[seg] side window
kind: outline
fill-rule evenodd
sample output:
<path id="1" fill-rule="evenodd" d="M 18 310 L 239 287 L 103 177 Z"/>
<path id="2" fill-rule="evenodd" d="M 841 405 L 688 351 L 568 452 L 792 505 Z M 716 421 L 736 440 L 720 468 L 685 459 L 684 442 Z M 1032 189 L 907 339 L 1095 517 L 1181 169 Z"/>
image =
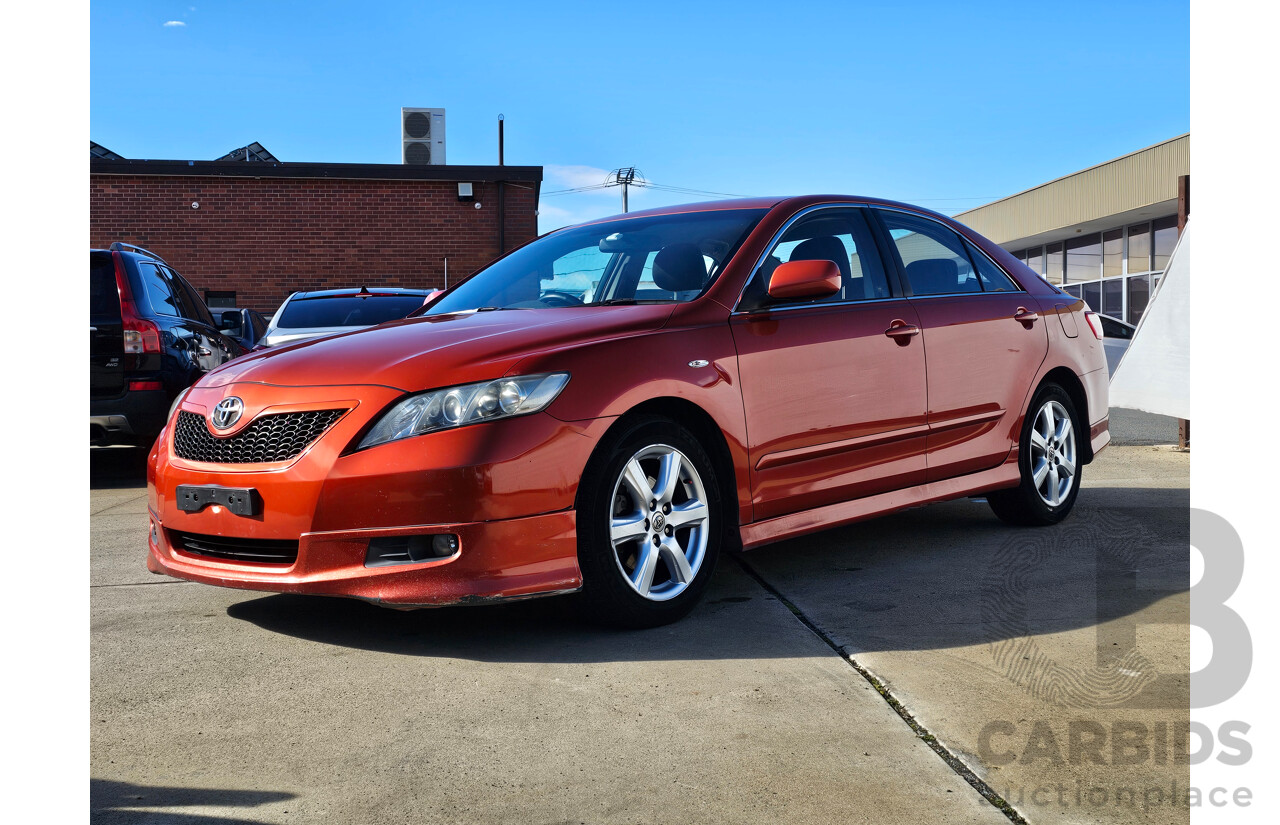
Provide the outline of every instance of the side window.
<path id="1" fill-rule="evenodd" d="M 983 290 L 989 292 L 1015 292 L 1020 290 L 1007 275 L 969 241 L 965 239 L 965 245 L 976 268 Z"/>
<path id="2" fill-rule="evenodd" d="M 893 247 L 914 295 L 918 296 L 982 292 L 982 286 L 961 240 L 952 230 L 936 222 L 904 213 L 878 210 L 893 242 Z"/>
<path id="3" fill-rule="evenodd" d="M 818 304 L 880 299 L 891 297 L 888 281 L 865 218 L 860 209 L 844 208 L 816 210 L 792 224 L 757 271 L 744 295 L 743 308 L 755 308 L 768 302 L 768 283 L 774 269 L 783 263 L 805 260 L 832 260 L 841 271 L 841 289 L 831 296 L 806 302 Z"/>
<path id="4" fill-rule="evenodd" d="M 158 314 L 177 317 L 181 316 L 177 300 L 174 296 L 171 284 L 158 265 L 142 262 L 137 264 L 143 287 L 153 312 Z"/>
<path id="5" fill-rule="evenodd" d="M 211 314 L 193 287 L 183 278 L 172 270 L 168 270 L 180 301 L 182 313 L 184 317 L 216 327 Z"/>

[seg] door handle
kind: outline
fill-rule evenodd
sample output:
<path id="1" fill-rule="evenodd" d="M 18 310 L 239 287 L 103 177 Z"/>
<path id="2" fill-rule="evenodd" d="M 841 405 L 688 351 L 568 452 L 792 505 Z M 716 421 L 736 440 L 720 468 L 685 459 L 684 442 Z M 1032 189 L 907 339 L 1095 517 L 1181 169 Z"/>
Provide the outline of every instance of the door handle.
<path id="1" fill-rule="evenodd" d="M 891 324 L 889 328 L 885 330 L 885 335 L 896 340 L 900 344 L 904 345 L 908 343 L 910 338 L 920 334 L 920 328 L 913 324 L 909 324 L 900 319 L 896 319 Z"/>
<path id="2" fill-rule="evenodd" d="M 1030 325 L 1040 318 L 1039 314 L 1035 311 L 1026 309 L 1025 307 L 1019 307 L 1013 318 L 1024 324 Z"/>

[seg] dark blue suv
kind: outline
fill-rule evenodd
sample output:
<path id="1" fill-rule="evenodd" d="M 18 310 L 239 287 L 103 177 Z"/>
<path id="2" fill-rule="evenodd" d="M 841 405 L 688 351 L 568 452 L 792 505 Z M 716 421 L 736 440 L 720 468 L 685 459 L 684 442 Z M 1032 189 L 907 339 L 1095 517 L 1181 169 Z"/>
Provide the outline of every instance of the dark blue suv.
<path id="1" fill-rule="evenodd" d="M 266 327 L 260 314 L 243 309 L 224 312 L 218 322 L 194 288 L 159 256 L 138 247 L 116 243 L 106 250 L 91 249 L 90 390 L 90 445 L 125 444 L 149 447 L 162 428 L 173 399 L 206 372 L 248 351 Z"/>

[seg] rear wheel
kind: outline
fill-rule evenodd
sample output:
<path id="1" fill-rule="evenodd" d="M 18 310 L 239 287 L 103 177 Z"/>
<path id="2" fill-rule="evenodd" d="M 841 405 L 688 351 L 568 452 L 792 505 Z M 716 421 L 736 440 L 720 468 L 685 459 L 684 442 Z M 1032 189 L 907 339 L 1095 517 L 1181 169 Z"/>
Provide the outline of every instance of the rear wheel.
<path id="1" fill-rule="evenodd" d="M 1046 525 L 1058 523 L 1069 514 L 1073 507 L 1080 487 L 1082 456 L 1078 448 L 1080 429 L 1074 405 L 1065 390 L 1055 384 L 1046 384 L 1036 395 L 1024 421 L 1019 446 L 1020 483 L 1018 487 L 994 492 L 988 495 L 990 505 L 997 516 L 1008 522 L 1021 525 Z"/>
<path id="2" fill-rule="evenodd" d="M 579 561 L 584 578 L 582 602 L 595 620 L 630 627 L 652 627 L 675 621 L 688 613 L 701 597 L 711 577 L 720 550 L 722 530 L 719 508 L 719 487 L 708 455 L 690 433 L 668 419 L 648 418 L 638 420 L 600 449 L 583 476 L 577 516 Z"/>

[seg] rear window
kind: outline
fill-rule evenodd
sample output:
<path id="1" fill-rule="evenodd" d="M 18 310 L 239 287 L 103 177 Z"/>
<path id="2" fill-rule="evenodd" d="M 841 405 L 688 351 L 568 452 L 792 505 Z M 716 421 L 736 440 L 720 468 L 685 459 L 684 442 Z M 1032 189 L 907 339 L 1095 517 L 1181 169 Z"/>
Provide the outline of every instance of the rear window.
<path id="1" fill-rule="evenodd" d="M 362 297 L 356 296 L 306 298 L 289 301 L 281 314 L 278 328 L 309 328 L 376 325 L 387 321 L 402 318 L 422 306 L 426 295 L 374 295 Z"/>
<path id="2" fill-rule="evenodd" d="M 119 296 L 113 261 L 109 254 L 91 253 L 91 294 L 90 299 L 91 319 L 106 320 L 120 320 Z"/>

